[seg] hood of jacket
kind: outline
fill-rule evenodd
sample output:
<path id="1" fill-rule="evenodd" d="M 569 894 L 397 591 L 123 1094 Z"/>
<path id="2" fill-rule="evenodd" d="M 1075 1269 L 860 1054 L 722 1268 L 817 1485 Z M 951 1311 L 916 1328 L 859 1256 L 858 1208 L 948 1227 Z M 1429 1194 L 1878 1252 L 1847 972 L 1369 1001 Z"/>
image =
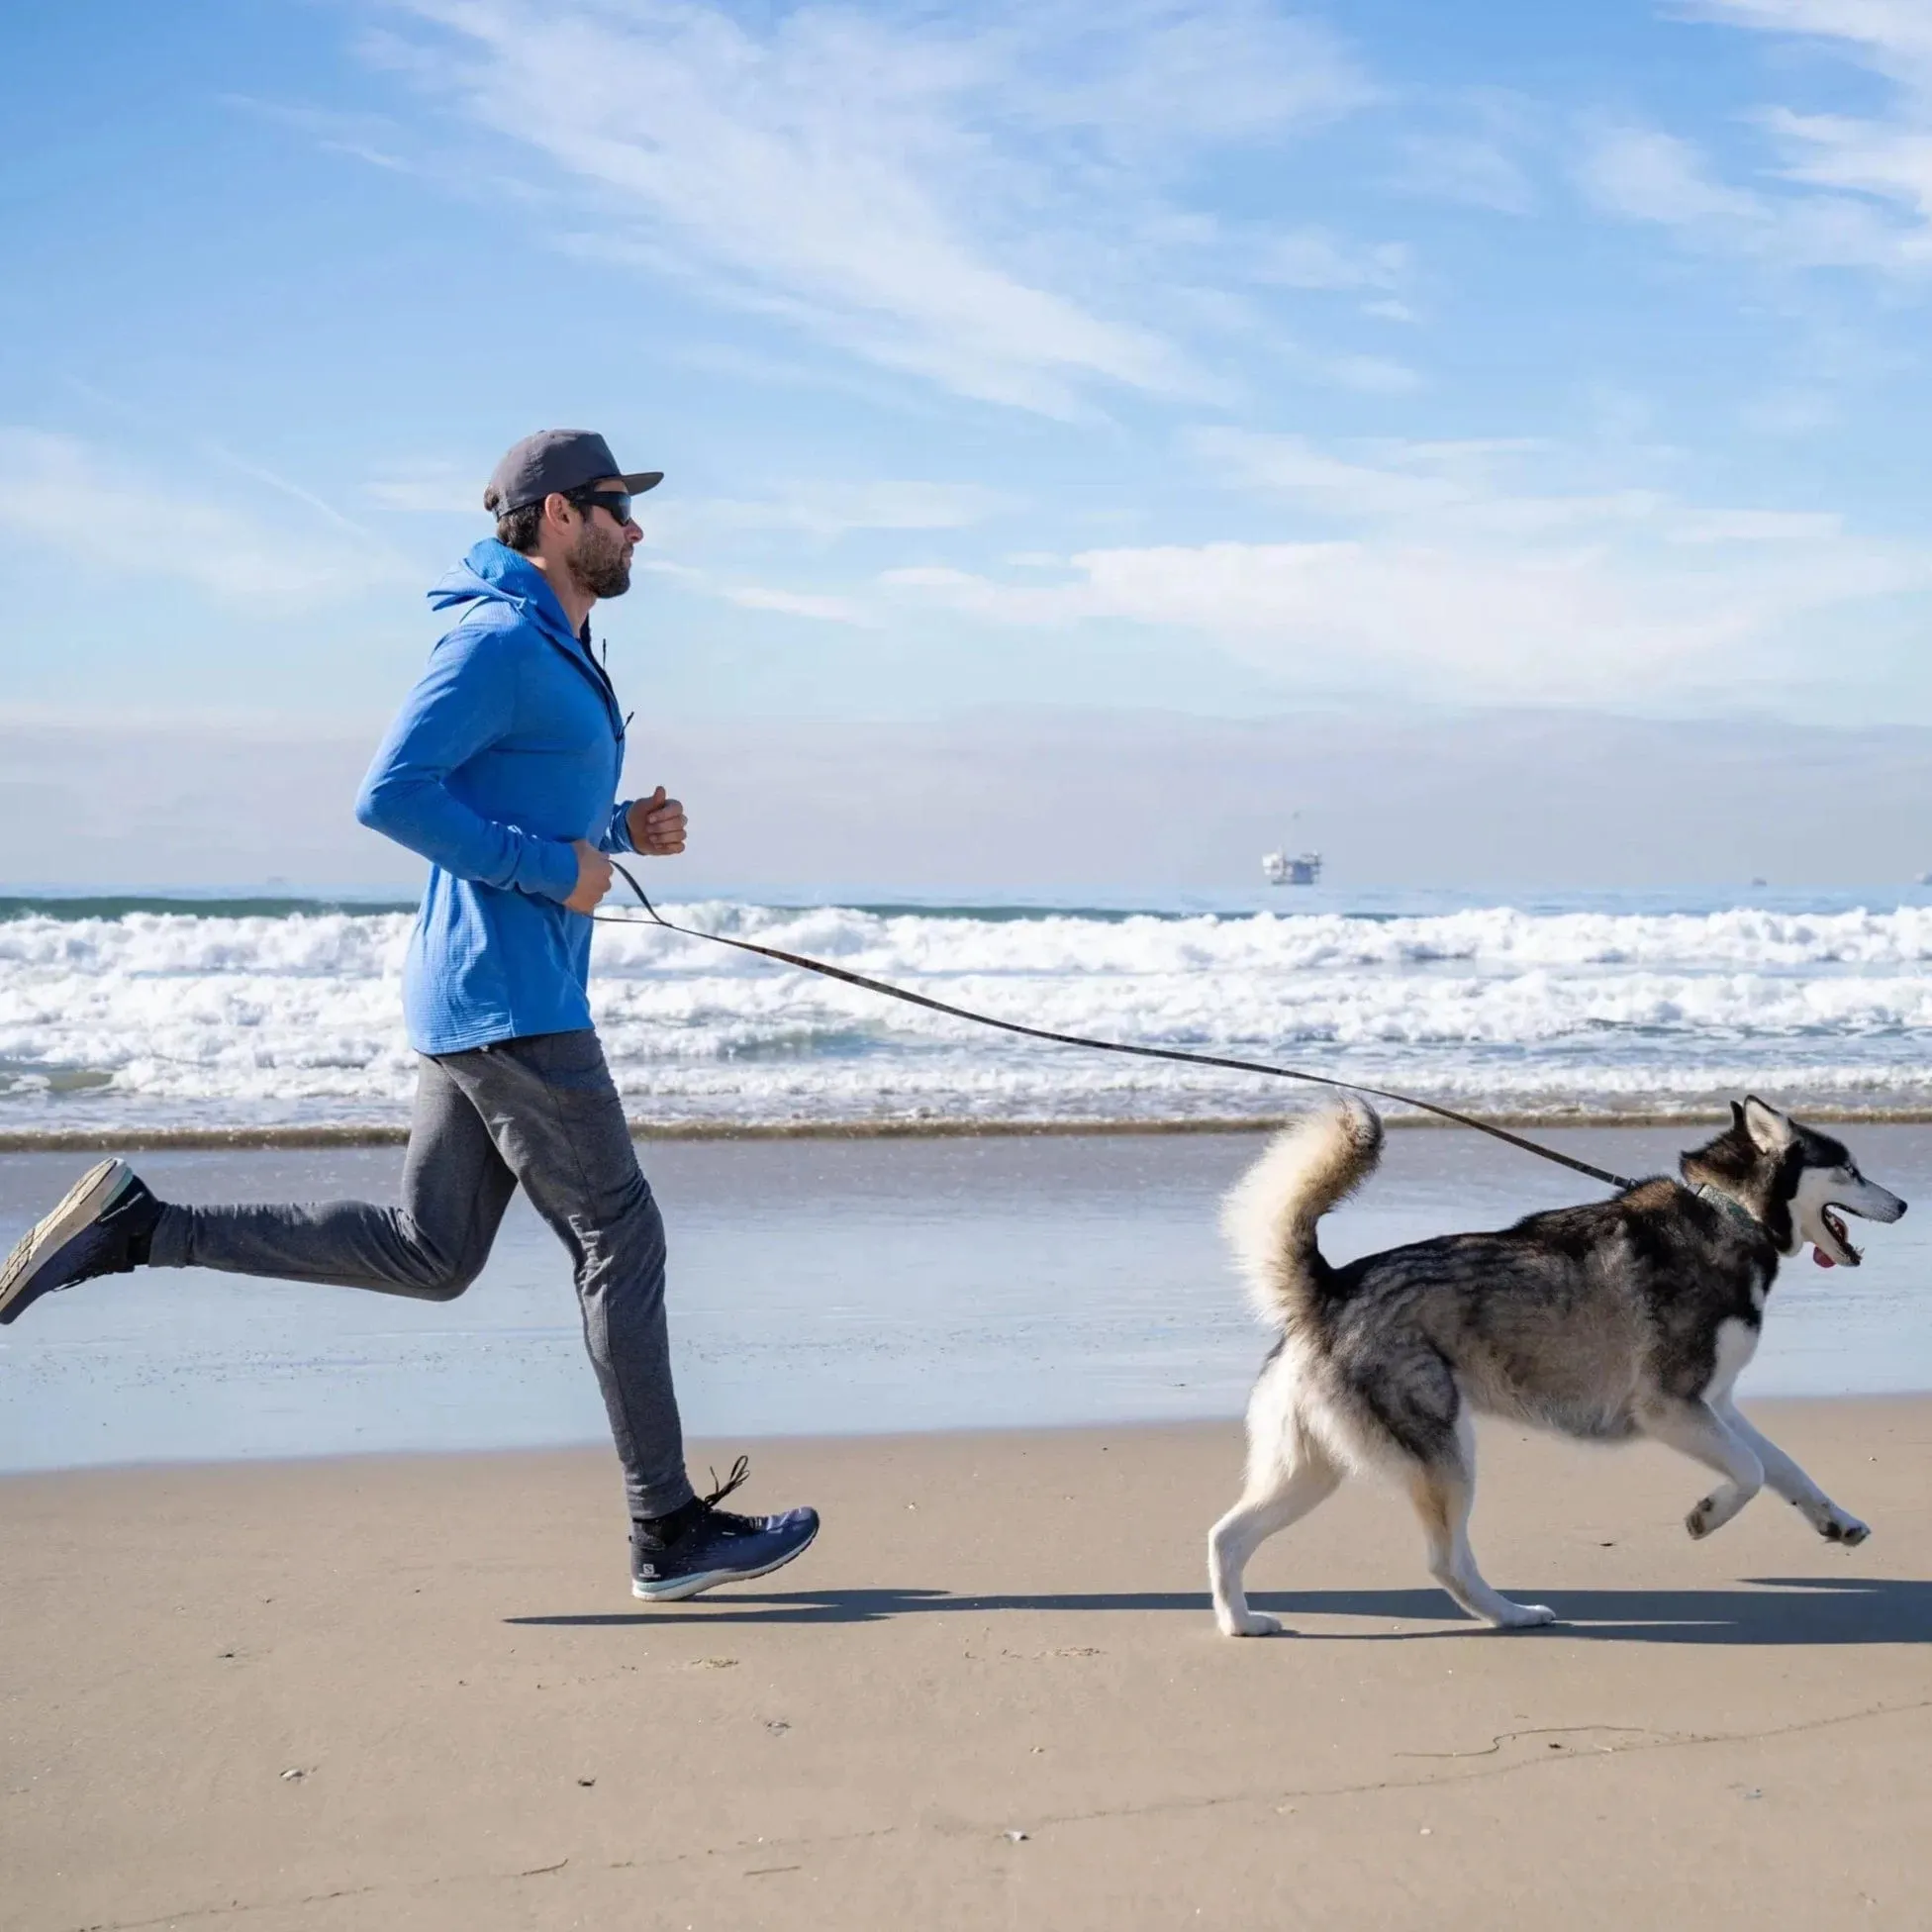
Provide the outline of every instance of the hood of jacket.
<path id="1" fill-rule="evenodd" d="M 582 648 L 546 577 L 531 559 L 491 537 L 481 540 L 427 593 L 433 609 L 441 612 L 457 605 L 480 600 L 503 603 L 516 609 L 574 650 Z"/>
<path id="2" fill-rule="evenodd" d="M 481 540 L 427 593 L 433 609 L 440 613 L 465 604 L 488 602 L 504 605 L 535 625 L 597 688 L 610 714 L 614 732 L 622 747 L 627 725 L 609 677 L 588 646 L 588 636 L 575 633 L 546 577 L 531 559 L 493 538 Z"/>

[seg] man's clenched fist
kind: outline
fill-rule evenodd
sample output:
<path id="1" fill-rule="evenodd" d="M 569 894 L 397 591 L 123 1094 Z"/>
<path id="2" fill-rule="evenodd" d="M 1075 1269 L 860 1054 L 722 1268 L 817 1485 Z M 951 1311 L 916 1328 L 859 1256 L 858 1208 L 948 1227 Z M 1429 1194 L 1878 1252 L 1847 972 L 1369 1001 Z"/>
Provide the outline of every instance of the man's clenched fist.
<path id="1" fill-rule="evenodd" d="M 591 915 L 610 890 L 614 876 L 611 859 L 587 840 L 578 839 L 572 842 L 578 869 L 576 886 L 563 904 L 568 910 Z"/>
<path id="2" fill-rule="evenodd" d="M 683 852 L 686 844 L 687 817 L 681 802 L 667 798 L 665 788 L 660 784 L 650 798 L 633 802 L 628 813 L 628 827 L 631 843 L 638 853 L 656 856 L 676 855 Z"/>

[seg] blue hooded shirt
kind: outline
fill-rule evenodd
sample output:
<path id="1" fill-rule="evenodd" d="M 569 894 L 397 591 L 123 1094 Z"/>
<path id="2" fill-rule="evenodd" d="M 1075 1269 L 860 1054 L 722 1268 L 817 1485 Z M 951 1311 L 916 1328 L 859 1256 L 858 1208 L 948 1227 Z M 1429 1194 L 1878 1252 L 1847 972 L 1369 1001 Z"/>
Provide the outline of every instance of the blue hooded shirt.
<path id="1" fill-rule="evenodd" d="M 561 904 L 575 888 L 579 837 L 606 851 L 630 851 L 625 806 L 615 801 L 625 749 L 625 723 L 608 677 L 589 651 L 588 627 L 577 636 L 545 577 L 528 557 L 486 539 L 429 593 L 433 609 L 469 608 L 439 641 L 373 761 L 354 808 L 359 821 L 429 859 L 432 867 L 405 968 L 405 1008 L 410 1043 L 425 1055 L 458 1052 L 513 1037 L 589 1027 L 587 986 L 592 920 Z"/>

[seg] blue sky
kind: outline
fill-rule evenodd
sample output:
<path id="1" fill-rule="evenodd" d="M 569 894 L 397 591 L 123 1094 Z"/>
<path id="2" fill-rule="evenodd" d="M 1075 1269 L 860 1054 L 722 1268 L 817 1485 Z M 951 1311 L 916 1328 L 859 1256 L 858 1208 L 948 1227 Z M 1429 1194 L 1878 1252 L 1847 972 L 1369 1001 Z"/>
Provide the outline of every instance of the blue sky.
<path id="1" fill-rule="evenodd" d="M 505 444 L 549 423 L 604 429 L 625 462 L 668 472 L 644 514 L 650 569 L 597 620 L 629 700 L 662 717 L 894 719 L 999 704 L 1144 706 L 1243 718 L 1313 705 L 1556 704 L 1688 716 L 1736 711 L 1855 724 L 1931 722 L 1932 11 L 1920 0 L 1594 0 L 1588 7 L 1379 0 L 1309 11 L 1233 1 L 880 7 L 317 2 L 35 9 L 2 28 L 0 530 L 12 546 L 0 707 L 13 719 L 353 728 L 388 712 L 435 636 L 420 591 L 481 533 L 480 483 Z"/>

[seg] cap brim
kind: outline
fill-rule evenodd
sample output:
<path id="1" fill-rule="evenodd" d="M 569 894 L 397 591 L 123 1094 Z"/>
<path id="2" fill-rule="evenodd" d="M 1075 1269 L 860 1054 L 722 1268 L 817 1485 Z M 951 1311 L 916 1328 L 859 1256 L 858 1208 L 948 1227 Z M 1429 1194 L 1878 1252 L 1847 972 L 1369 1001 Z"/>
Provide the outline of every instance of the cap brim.
<path id="1" fill-rule="evenodd" d="M 663 472 L 640 472 L 622 476 L 621 480 L 626 490 L 632 495 L 640 494 L 653 488 L 662 481 Z"/>

